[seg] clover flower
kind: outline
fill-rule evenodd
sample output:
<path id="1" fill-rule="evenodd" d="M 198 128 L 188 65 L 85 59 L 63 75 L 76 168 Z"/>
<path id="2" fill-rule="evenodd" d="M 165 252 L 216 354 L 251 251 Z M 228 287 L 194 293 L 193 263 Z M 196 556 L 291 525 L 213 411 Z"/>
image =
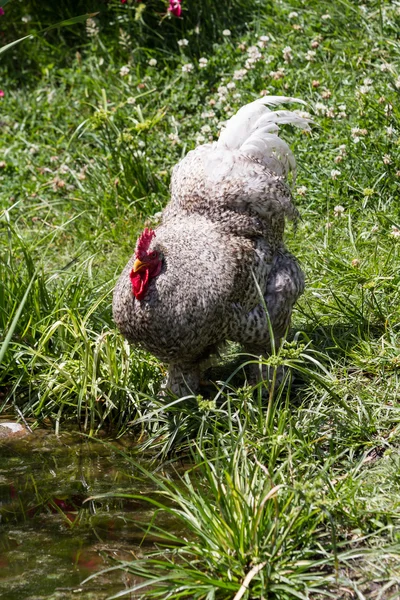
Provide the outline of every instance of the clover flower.
<path id="1" fill-rule="evenodd" d="M 246 75 L 248 71 L 246 70 L 248 69 L 240 69 L 233 72 L 233 79 L 238 80 L 242 80 Z"/>
<path id="2" fill-rule="evenodd" d="M 182 72 L 184 73 L 188 73 L 192 71 L 193 71 L 194 67 L 195 66 L 191 63 L 187 63 L 183 65 L 182 66 Z"/>
<path id="3" fill-rule="evenodd" d="M 260 48 L 265 48 L 267 45 L 270 39 L 267 35 L 263 35 L 259 37 L 259 40 L 257 44 Z"/>
<path id="4" fill-rule="evenodd" d="M 391 236 L 395 238 L 400 238 L 400 229 L 397 227 L 393 225 L 392 224 L 392 229 L 390 233 Z"/>
<path id="5" fill-rule="evenodd" d="M 334 207 L 334 216 L 337 217 L 344 217 L 345 208 L 342 205 L 338 205 Z"/>
<path id="6" fill-rule="evenodd" d="M 282 51 L 285 63 L 289 63 L 293 60 L 292 49 L 290 46 L 286 46 Z"/>

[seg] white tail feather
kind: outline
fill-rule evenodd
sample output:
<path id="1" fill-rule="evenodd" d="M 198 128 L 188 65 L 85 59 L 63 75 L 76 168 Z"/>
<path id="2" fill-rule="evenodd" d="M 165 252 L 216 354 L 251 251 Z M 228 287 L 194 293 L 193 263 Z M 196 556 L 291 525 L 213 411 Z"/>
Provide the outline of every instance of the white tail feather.
<path id="1" fill-rule="evenodd" d="M 242 107 L 228 122 L 226 127 L 221 134 L 217 146 L 221 150 L 238 150 L 244 155 L 261 162 L 274 173 L 279 176 L 285 176 L 292 170 L 295 176 L 296 164 L 293 154 L 285 141 L 278 137 L 279 125 L 289 124 L 309 131 L 311 120 L 291 111 L 285 110 L 271 111 L 266 105 L 275 106 L 280 104 L 297 102 L 305 105 L 303 100 L 290 97 L 276 96 L 266 96 Z"/>

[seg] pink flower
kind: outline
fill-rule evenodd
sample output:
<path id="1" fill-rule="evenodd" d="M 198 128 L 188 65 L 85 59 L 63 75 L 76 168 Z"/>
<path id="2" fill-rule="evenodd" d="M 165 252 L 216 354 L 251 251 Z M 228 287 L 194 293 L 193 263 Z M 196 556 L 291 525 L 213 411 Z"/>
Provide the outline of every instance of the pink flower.
<path id="1" fill-rule="evenodd" d="M 121 3 L 124 4 L 128 1 L 126 0 L 121 0 Z"/>
<path id="2" fill-rule="evenodd" d="M 4 9 L 1 7 L 0 8 L 0 16 L 3 16 L 5 13 Z"/>
<path id="3" fill-rule="evenodd" d="M 172 13 L 174 16 L 179 17 L 181 16 L 182 10 L 181 4 L 181 0 L 169 0 L 169 6 L 168 11 Z"/>
<path id="4" fill-rule="evenodd" d="M 0 97 L 4 97 L 4 95 L 5 95 L 3 90 L 0 89 Z"/>

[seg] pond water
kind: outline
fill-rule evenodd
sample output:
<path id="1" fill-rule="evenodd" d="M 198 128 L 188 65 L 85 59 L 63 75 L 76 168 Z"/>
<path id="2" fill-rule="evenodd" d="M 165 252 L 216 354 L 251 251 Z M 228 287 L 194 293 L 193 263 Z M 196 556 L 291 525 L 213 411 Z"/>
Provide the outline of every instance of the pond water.
<path id="1" fill-rule="evenodd" d="M 6 441 L 0 439 L 0 599 L 5 600 L 39 600 L 80 598 L 86 600 L 100 600 L 132 586 L 135 582 L 132 577 L 119 570 L 99 576 L 82 585 L 82 581 L 93 573 L 115 565 L 114 559 L 132 560 L 139 557 L 152 546 L 152 540 L 147 537 L 143 540 L 143 524 L 149 520 L 151 509 L 147 503 L 130 499 L 106 499 L 84 502 L 91 496 L 108 492 L 152 493 L 151 486 L 140 478 L 134 467 L 118 450 L 129 453 L 129 441 L 107 443 L 91 440 L 76 433 L 66 433 L 56 436 L 50 431 L 41 430 L 17 439 Z"/>

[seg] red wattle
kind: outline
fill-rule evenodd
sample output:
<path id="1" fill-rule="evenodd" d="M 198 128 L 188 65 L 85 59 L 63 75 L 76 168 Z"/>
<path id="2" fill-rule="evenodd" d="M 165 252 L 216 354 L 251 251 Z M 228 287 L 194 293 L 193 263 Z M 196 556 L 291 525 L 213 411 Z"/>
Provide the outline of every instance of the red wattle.
<path id="1" fill-rule="evenodd" d="M 130 278 L 132 285 L 132 289 L 134 297 L 139 300 L 143 299 L 147 291 L 148 286 L 149 282 L 149 269 L 145 269 L 141 271 L 136 273 L 132 270 L 130 274 Z"/>

